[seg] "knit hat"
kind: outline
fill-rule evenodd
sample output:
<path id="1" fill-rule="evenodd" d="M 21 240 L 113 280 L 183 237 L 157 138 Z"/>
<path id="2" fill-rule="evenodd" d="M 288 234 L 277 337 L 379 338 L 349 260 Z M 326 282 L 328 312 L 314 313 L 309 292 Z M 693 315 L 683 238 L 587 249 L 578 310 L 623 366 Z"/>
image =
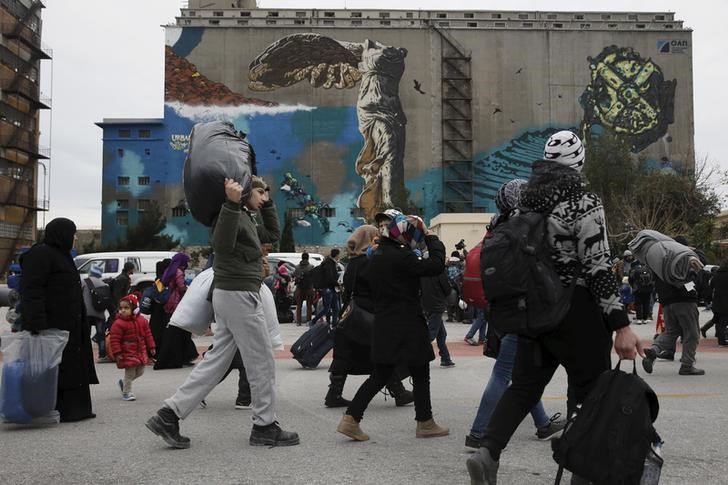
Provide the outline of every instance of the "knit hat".
<path id="1" fill-rule="evenodd" d="M 120 302 L 125 301 L 129 302 L 132 306 L 132 310 L 138 307 L 138 298 L 137 296 L 133 294 L 129 294 L 120 299 Z"/>
<path id="2" fill-rule="evenodd" d="M 585 149 L 579 137 L 571 131 L 563 130 L 552 135 L 548 140 L 544 149 L 544 160 L 552 161 L 569 167 L 579 172 L 582 170 L 585 158 Z"/>
<path id="3" fill-rule="evenodd" d="M 406 216 L 399 214 L 382 230 L 382 235 L 398 242 L 414 250 L 418 244 L 424 239 L 426 228 L 424 222 L 420 217 L 413 215 Z"/>
<path id="4" fill-rule="evenodd" d="M 103 273 L 102 269 L 98 266 L 94 265 L 89 270 L 89 276 L 97 278 L 101 278 L 103 274 Z"/>
<path id="5" fill-rule="evenodd" d="M 379 231 L 374 225 L 363 225 L 354 230 L 354 231 L 348 239 L 346 245 L 348 254 L 351 256 L 358 256 L 365 253 L 374 240 L 379 235 Z"/>
<path id="6" fill-rule="evenodd" d="M 518 207 L 519 199 L 522 186 L 528 183 L 523 179 L 513 179 L 503 184 L 496 193 L 495 202 L 497 208 L 500 213 L 508 215 L 512 211 Z"/>

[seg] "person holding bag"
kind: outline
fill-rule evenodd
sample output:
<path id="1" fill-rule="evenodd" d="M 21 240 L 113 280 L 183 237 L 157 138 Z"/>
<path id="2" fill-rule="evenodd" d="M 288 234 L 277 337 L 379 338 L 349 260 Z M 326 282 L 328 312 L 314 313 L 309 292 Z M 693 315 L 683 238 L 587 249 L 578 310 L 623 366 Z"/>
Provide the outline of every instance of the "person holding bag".
<path id="1" fill-rule="evenodd" d="M 97 417 L 92 411 L 90 384 L 99 384 L 94 365 L 89 326 L 86 318 L 80 278 L 70 253 L 75 241 L 76 226 L 70 219 L 56 218 L 46 225 L 43 242 L 34 245 L 19 258 L 22 270 L 21 291 L 23 298 L 23 329 L 34 333 L 53 328 L 69 331 L 69 340 L 64 350 L 59 368 L 56 409 L 60 412 L 60 422 L 71 422 Z"/>
<path id="2" fill-rule="evenodd" d="M 379 231 L 374 225 L 363 225 L 356 229 L 347 241 L 347 249 L 349 260 L 343 279 L 344 288 L 342 294 L 343 312 L 334 337 L 333 360 L 329 368 L 330 384 L 325 399 L 325 407 L 344 407 L 349 405 L 350 401 L 343 398 L 342 393 L 348 375 L 370 375 L 373 369 L 370 357 L 372 329 L 374 322 L 374 304 L 367 271 L 369 260 L 367 250 L 376 244 Z M 395 373 L 386 385 L 388 391 L 394 397 L 396 406 L 403 406 L 413 402 L 414 398 L 411 391 L 406 390 L 401 380 L 409 374 L 400 371 Z"/>

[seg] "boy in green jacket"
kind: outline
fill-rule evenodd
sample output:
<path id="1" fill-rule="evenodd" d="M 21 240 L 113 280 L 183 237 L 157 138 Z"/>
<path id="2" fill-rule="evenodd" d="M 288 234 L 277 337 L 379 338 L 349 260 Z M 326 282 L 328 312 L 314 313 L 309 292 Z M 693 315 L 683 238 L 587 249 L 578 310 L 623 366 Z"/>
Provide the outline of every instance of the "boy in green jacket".
<path id="1" fill-rule="evenodd" d="M 212 245 L 215 254 L 213 304 L 217 326 L 212 347 L 189 375 L 184 383 L 146 423 L 147 428 L 164 439 L 166 443 L 175 448 L 189 448 L 190 439 L 179 434 L 179 420 L 187 417 L 219 382 L 229 367 L 237 349 L 241 352 L 251 389 L 253 429 L 248 442 L 255 446 L 287 446 L 300 444 L 298 434 L 282 430 L 278 425 L 275 413 L 275 368 L 269 332 L 265 320 L 259 291 L 262 281 L 262 242 L 274 241 L 281 237 L 275 207 L 270 199 L 266 185 L 260 177 L 252 177 L 250 196 L 243 202 L 243 186 L 231 179 L 225 179 L 226 200 L 223 204 L 213 231 Z M 254 216 L 259 210 L 264 224 L 259 227 Z"/>

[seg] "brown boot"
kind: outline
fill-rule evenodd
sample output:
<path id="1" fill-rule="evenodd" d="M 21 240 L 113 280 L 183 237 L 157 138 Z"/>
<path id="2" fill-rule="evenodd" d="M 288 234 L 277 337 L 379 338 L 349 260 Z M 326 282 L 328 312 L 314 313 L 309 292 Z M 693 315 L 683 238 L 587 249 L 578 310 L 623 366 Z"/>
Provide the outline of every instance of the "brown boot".
<path id="1" fill-rule="evenodd" d="M 429 420 L 423 421 L 418 421 L 416 429 L 416 437 L 421 438 L 438 437 L 445 436 L 449 434 L 449 428 L 440 427 L 431 417 Z"/>
<path id="2" fill-rule="evenodd" d="M 361 430 L 358 422 L 350 415 L 344 414 L 340 422 L 337 427 L 337 431 L 349 437 L 354 440 L 359 441 L 365 441 L 369 440 L 369 436 Z"/>

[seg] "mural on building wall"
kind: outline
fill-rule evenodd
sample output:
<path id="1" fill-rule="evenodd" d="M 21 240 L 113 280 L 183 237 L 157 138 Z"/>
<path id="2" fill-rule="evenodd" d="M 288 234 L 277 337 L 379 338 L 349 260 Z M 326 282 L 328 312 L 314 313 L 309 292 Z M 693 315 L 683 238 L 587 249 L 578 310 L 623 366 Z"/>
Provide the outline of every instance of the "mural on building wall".
<path id="1" fill-rule="evenodd" d="M 399 97 L 399 85 L 404 69 L 404 60 L 407 54 L 407 49 L 388 46 L 368 39 L 361 43 L 339 41 L 317 34 L 307 33 L 289 35 L 272 44 L 254 59 L 249 66 L 250 90 L 269 91 L 307 80 L 315 87 L 346 89 L 352 88 L 360 81 L 357 111 L 359 126 L 364 142 L 355 162 L 356 171 L 365 181 L 357 200 L 357 204 L 371 220 L 379 208 L 393 205 L 393 195 L 404 188 L 405 115 Z"/>
<path id="2" fill-rule="evenodd" d="M 328 219 L 324 213 L 325 209 L 330 209 L 329 205 L 319 200 L 314 200 L 312 196 L 308 194 L 296 178 L 288 171 L 280 185 L 279 189 L 284 195 L 286 199 L 293 201 L 302 212 L 295 218 L 295 223 L 303 227 L 311 227 L 310 219 L 319 223 L 323 231 L 323 234 L 330 232 L 330 224 Z"/>
<path id="3" fill-rule="evenodd" d="M 650 59 L 646 59 L 629 47 L 612 46 L 605 47 L 597 57 L 588 57 L 591 74 L 591 82 L 580 98 L 584 113 L 582 138 L 588 138 L 593 126 L 600 125 L 627 140 L 635 153 L 643 150 L 666 134 L 668 125 L 674 122 L 674 99 L 677 80 L 664 80 L 662 69 Z"/>

